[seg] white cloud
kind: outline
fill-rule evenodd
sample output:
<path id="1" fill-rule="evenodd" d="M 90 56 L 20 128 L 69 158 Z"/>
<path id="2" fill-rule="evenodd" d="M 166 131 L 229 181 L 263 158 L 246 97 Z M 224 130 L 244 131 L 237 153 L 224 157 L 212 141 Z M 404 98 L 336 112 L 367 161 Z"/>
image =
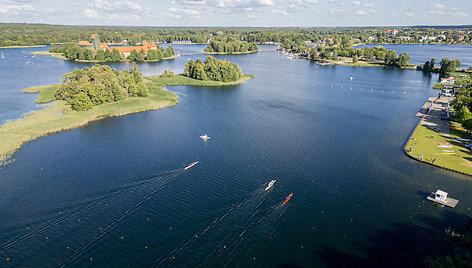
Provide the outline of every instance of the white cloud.
<path id="1" fill-rule="evenodd" d="M 143 12 L 147 10 L 148 8 L 143 7 L 139 4 L 135 2 L 127 1 L 122 1 L 114 2 L 110 3 L 104 0 L 96 0 L 90 5 L 95 8 L 106 11 L 112 11 L 117 12 L 115 11 L 139 12 Z"/>
<path id="2" fill-rule="evenodd" d="M 83 12 L 83 15 L 87 18 L 94 19 L 98 19 L 99 17 L 96 11 L 91 9 L 86 8 Z"/>
<path id="3" fill-rule="evenodd" d="M 368 12 L 364 10 L 358 10 L 354 12 L 356 13 L 355 14 L 360 16 L 364 16 L 368 14 Z"/>
<path id="4" fill-rule="evenodd" d="M 167 9 L 173 14 L 180 15 L 178 14 L 193 15 L 199 15 L 200 13 L 199 11 L 192 9 L 186 9 L 172 8 Z"/>
<path id="5" fill-rule="evenodd" d="M 352 4 L 355 5 L 359 5 L 362 4 L 358 1 L 352 1 Z"/>
<path id="6" fill-rule="evenodd" d="M 18 5 L 0 5 L 0 13 L 4 14 L 9 13 L 11 13 L 15 15 L 19 15 L 21 13 L 30 12 L 28 13 L 34 12 L 37 10 L 30 4 L 20 4 Z"/>
<path id="7" fill-rule="evenodd" d="M 375 7 L 374 3 L 367 3 L 363 4 L 364 7 L 373 8 Z"/>
<path id="8" fill-rule="evenodd" d="M 260 5 L 267 6 L 273 6 L 276 4 L 271 0 L 257 0 L 257 1 Z"/>

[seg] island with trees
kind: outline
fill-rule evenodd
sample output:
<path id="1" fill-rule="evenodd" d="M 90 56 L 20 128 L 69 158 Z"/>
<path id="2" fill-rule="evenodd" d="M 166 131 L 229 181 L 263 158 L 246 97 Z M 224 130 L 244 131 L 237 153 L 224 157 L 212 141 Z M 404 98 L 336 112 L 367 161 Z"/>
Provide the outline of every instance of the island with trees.
<path id="1" fill-rule="evenodd" d="M 99 36 L 93 33 L 87 41 L 80 41 L 77 43 L 68 43 L 60 45 L 52 45 L 49 52 L 34 52 L 34 54 L 45 55 L 49 55 L 59 59 L 63 59 L 71 61 L 86 62 L 116 62 L 121 61 L 150 62 L 154 62 L 163 60 L 176 58 L 174 50 L 172 46 L 169 46 L 165 49 L 159 46 L 153 40 L 149 43 L 145 40 L 138 46 L 123 46 L 109 47 L 107 43 L 102 43 Z"/>
<path id="2" fill-rule="evenodd" d="M 204 50 L 206 54 L 245 54 L 254 53 L 258 51 L 258 47 L 255 42 L 251 42 L 235 40 L 229 39 L 231 38 L 227 38 L 222 40 L 215 40 L 210 42 Z"/>
<path id="3" fill-rule="evenodd" d="M 218 80 L 203 79 L 199 80 L 183 75 L 176 75 L 172 72 L 166 70 L 159 76 L 143 77 L 134 62 L 129 71 L 118 71 L 105 65 L 97 65 L 80 69 L 76 69 L 72 72 L 64 75 L 61 84 L 55 84 L 47 86 L 41 86 L 23 90 L 30 93 L 39 92 L 40 94 L 36 102 L 41 103 L 53 102 L 40 110 L 31 112 L 17 120 L 7 122 L 0 126 L 0 166 L 9 162 L 12 154 L 16 151 L 25 143 L 52 133 L 63 131 L 83 126 L 89 122 L 107 117 L 119 116 L 172 106 L 178 103 L 177 95 L 163 88 L 169 85 L 226 86 L 240 84 L 254 77 L 253 75 L 242 73 L 240 67 L 233 63 L 207 58 L 206 62 L 211 63 L 218 67 L 217 71 L 212 67 L 210 77 L 218 77 Z M 227 68 L 235 69 L 229 72 Z M 237 74 L 235 77 L 234 70 Z"/>

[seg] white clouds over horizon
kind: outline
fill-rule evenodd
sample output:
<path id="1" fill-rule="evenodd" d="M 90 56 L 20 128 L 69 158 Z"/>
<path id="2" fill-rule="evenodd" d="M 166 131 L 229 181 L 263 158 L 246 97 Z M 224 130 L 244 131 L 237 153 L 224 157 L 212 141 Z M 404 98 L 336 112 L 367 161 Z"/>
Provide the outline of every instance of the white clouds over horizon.
<path id="1" fill-rule="evenodd" d="M 417 25 L 432 24 L 470 24 L 470 17 L 472 10 L 472 0 L 451 0 L 446 3 L 436 0 L 397 0 L 395 3 L 371 0 L 164 0 L 160 1 L 148 0 L 87 0 L 83 1 L 75 0 L 68 1 L 54 0 L 0 0 L 0 22 L 9 22 L 69 24 L 156 26 L 333 26 Z"/>

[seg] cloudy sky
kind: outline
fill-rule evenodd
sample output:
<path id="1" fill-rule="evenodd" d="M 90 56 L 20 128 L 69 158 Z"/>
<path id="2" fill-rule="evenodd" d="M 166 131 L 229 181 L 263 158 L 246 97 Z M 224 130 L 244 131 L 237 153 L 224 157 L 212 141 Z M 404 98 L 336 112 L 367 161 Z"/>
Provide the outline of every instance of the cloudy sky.
<path id="1" fill-rule="evenodd" d="M 445 25 L 472 24 L 472 0 L 450 0 L 446 1 L 426 0 L 278 0 L 116 0 L 73 0 L 69 1 L 59 0 L 0 0 L 0 22 L 42 23 L 74 25 L 121 25 L 144 26 L 364 26 L 417 25 Z"/>

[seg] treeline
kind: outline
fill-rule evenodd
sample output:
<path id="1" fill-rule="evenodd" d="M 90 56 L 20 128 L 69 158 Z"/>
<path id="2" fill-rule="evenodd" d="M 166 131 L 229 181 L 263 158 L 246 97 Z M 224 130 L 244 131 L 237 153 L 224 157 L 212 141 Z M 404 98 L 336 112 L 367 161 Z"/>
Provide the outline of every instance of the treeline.
<path id="1" fill-rule="evenodd" d="M 295 47 L 301 51 L 306 46 L 305 41 L 318 42 L 324 42 L 328 45 L 342 45 L 386 43 L 393 44 L 429 43 L 455 44 L 459 43 L 472 44 L 472 29 L 465 27 L 440 27 L 436 28 L 426 27 L 398 27 L 398 32 L 394 35 L 389 35 L 384 32 L 393 28 L 389 27 L 325 28 L 199 28 L 139 27 L 86 26 L 70 26 L 39 24 L 0 24 L 0 46 L 27 45 L 47 45 L 53 43 L 60 43 L 75 42 L 89 38 L 91 32 L 99 34 L 103 43 L 121 43 L 124 39 L 130 44 L 135 44 L 145 40 L 152 40 L 169 43 L 173 41 L 190 40 L 195 43 L 206 43 L 210 40 L 218 40 L 223 37 L 227 37 L 237 40 L 260 43 L 269 42 L 281 43 L 282 48 Z"/>
<path id="2" fill-rule="evenodd" d="M 235 40 L 232 41 L 230 40 L 226 41 L 211 41 L 204 50 L 207 52 L 228 53 L 229 54 L 241 52 L 243 53 L 248 52 L 254 52 L 258 50 L 258 45 L 254 42 L 250 42 Z"/>
<path id="3" fill-rule="evenodd" d="M 349 57 L 353 58 L 353 63 L 356 63 L 359 59 L 366 60 L 377 61 L 381 62 L 387 66 L 392 67 L 403 67 L 407 66 L 410 60 L 408 53 L 401 53 L 399 56 L 395 50 L 388 50 L 381 46 L 370 47 L 360 48 L 356 48 L 348 46 L 326 47 L 321 46 L 311 50 L 309 55 L 310 59 L 315 60 L 321 59 L 328 60 L 337 60 L 341 57 Z"/>
<path id="4" fill-rule="evenodd" d="M 76 45 L 72 43 L 68 43 L 61 46 L 55 45 L 51 46 L 49 51 L 55 53 L 61 53 L 69 60 L 91 61 L 108 62 L 113 62 L 125 60 L 141 62 L 146 61 L 157 61 L 174 56 L 174 50 L 172 46 L 168 46 L 166 50 L 165 48 L 158 46 L 157 50 L 150 50 L 146 53 L 143 51 L 137 52 L 136 50 L 132 50 L 129 56 L 125 57 L 122 53 L 112 47 L 111 49 L 101 50 L 94 52 L 88 48 L 76 46 Z"/>
<path id="5" fill-rule="evenodd" d="M 216 60 L 213 56 L 208 56 L 203 63 L 199 58 L 195 61 L 190 60 L 185 66 L 183 75 L 192 78 L 200 80 L 207 80 L 228 82 L 231 81 L 235 81 L 242 77 L 243 74 L 239 66 L 226 60 Z"/>
<path id="6" fill-rule="evenodd" d="M 456 113 L 455 120 L 461 123 L 463 127 L 472 132 L 472 74 L 470 74 L 466 77 L 459 77 L 459 79 L 454 83 L 461 88 L 459 90 L 456 94 L 456 98 L 452 102 L 453 107 Z"/>
<path id="7" fill-rule="evenodd" d="M 62 79 L 62 83 L 58 88 L 55 94 L 56 100 L 64 100 L 71 106 L 73 110 L 80 111 L 86 111 L 97 105 L 118 101 L 131 97 L 144 97 L 149 95 L 149 91 L 144 83 L 142 74 L 138 69 L 134 62 L 130 71 L 118 71 L 106 65 L 96 65 L 90 68 L 79 69 L 75 68 L 73 72 L 65 74 Z"/>
<path id="8" fill-rule="evenodd" d="M 449 60 L 448 58 L 444 58 L 440 61 L 440 65 L 439 67 L 435 67 L 435 60 L 434 58 L 430 60 L 432 61 L 426 61 L 423 66 L 419 68 L 421 70 L 425 72 L 435 72 L 439 73 L 441 79 L 442 78 L 452 76 L 457 70 L 461 65 L 461 61 L 457 59 L 453 60 Z"/>

